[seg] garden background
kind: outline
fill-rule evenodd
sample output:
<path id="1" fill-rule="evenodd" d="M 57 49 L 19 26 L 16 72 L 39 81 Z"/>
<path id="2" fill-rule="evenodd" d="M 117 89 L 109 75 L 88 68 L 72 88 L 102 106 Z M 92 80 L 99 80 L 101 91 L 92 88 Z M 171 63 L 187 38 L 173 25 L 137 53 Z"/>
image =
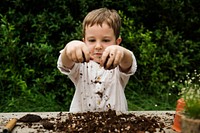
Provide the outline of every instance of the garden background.
<path id="1" fill-rule="evenodd" d="M 75 39 L 81 39 L 81 23 L 85 15 L 93 9 L 103 7 L 114 8 L 119 12 L 123 22 L 121 35 L 123 39 L 122 45 L 131 50 L 135 54 L 138 64 L 137 72 L 130 79 L 125 91 L 128 100 L 129 110 L 174 110 L 180 89 L 179 87 L 173 87 L 173 83 L 178 85 L 179 81 L 184 78 L 187 73 L 191 73 L 195 70 L 199 71 L 200 53 L 200 1 L 196 0 L 120 0 L 116 1 L 106 0 L 101 1 L 91 0 L 1 0 L 0 3 L 0 99 L 0 112 L 42 111 L 68 111 L 74 91 L 74 86 L 67 76 L 61 74 L 57 68 L 57 59 L 60 51 L 68 41 Z"/>

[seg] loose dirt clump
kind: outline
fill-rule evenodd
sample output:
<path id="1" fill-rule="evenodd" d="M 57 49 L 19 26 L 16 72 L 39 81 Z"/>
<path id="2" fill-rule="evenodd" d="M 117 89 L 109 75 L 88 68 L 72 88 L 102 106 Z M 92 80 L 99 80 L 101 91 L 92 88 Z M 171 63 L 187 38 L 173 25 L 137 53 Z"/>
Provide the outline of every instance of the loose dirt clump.
<path id="1" fill-rule="evenodd" d="M 39 122 L 39 121 L 43 119 L 40 117 L 40 116 L 32 114 L 28 114 L 22 117 L 17 121 L 21 122 L 25 122 L 27 123 L 34 122 Z"/>
<path id="2" fill-rule="evenodd" d="M 41 120 L 41 122 L 40 122 L 44 128 L 45 129 L 50 130 L 54 130 L 54 123 L 50 122 L 47 118 L 46 120 Z"/>

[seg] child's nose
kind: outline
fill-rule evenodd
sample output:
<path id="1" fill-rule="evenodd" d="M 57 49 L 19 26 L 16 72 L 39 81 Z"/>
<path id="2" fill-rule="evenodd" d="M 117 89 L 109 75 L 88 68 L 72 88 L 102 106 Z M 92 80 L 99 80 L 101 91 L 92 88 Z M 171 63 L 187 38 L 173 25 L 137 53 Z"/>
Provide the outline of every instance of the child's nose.
<path id="1" fill-rule="evenodd" d="M 95 49 L 100 50 L 102 49 L 102 45 L 101 42 L 97 42 L 95 46 Z"/>

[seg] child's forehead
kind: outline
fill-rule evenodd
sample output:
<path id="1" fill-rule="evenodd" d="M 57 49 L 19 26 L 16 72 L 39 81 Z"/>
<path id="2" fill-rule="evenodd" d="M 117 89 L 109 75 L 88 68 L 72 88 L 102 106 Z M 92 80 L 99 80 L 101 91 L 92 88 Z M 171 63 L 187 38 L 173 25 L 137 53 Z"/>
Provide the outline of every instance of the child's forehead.
<path id="1" fill-rule="evenodd" d="M 108 24 L 104 23 L 102 25 L 98 24 L 95 24 L 91 26 L 91 25 L 86 26 L 85 31 L 86 34 L 89 35 L 94 35 L 94 34 L 98 35 L 101 34 L 99 35 L 103 34 L 109 36 L 115 36 L 114 33 L 113 27 L 112 29 Z"/>
<path id="2" fill-rule="evenodd" d="M 113 29 L 109 24 L 105 23 L 100 24 L 98 23 L 93 23 L 95 24 L 91 24 L 85 25 L 85 32 L 86 30 L 97 29 L 105 29 L 115 31 Z"/>
<path id="3" fill-rule="evenodd" d="M 94 23 L 91 22 L 86 24 L 85 27 L 85 28 L 89 28 L 94 26 L 107 27 L 112 28 L 112 27 L 108 22 L 104 21 L 102 22 L 92 22 Z"/>

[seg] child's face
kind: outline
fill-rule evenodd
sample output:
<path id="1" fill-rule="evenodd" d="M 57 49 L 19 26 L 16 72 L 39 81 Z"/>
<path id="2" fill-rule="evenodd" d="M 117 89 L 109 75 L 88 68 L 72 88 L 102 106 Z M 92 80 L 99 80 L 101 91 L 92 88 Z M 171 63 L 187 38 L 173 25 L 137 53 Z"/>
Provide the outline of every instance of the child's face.
<path id="1" fill-rule="evenodd" d="M 121 41 L 121 38 L 116 39 L 113 29 L 109 27 L 106 23 L 103 23 L 102 26 L 96 24 L 90 27 L 91 26 L 87 26 L 85 30 L 85 36 L 84 41 L 88 47 L 90 51 L 90 55 L 91 59 L 99 63 L 101 58 L 102 54 L 107 47 L 111 45 L 119 45 Z"/>

